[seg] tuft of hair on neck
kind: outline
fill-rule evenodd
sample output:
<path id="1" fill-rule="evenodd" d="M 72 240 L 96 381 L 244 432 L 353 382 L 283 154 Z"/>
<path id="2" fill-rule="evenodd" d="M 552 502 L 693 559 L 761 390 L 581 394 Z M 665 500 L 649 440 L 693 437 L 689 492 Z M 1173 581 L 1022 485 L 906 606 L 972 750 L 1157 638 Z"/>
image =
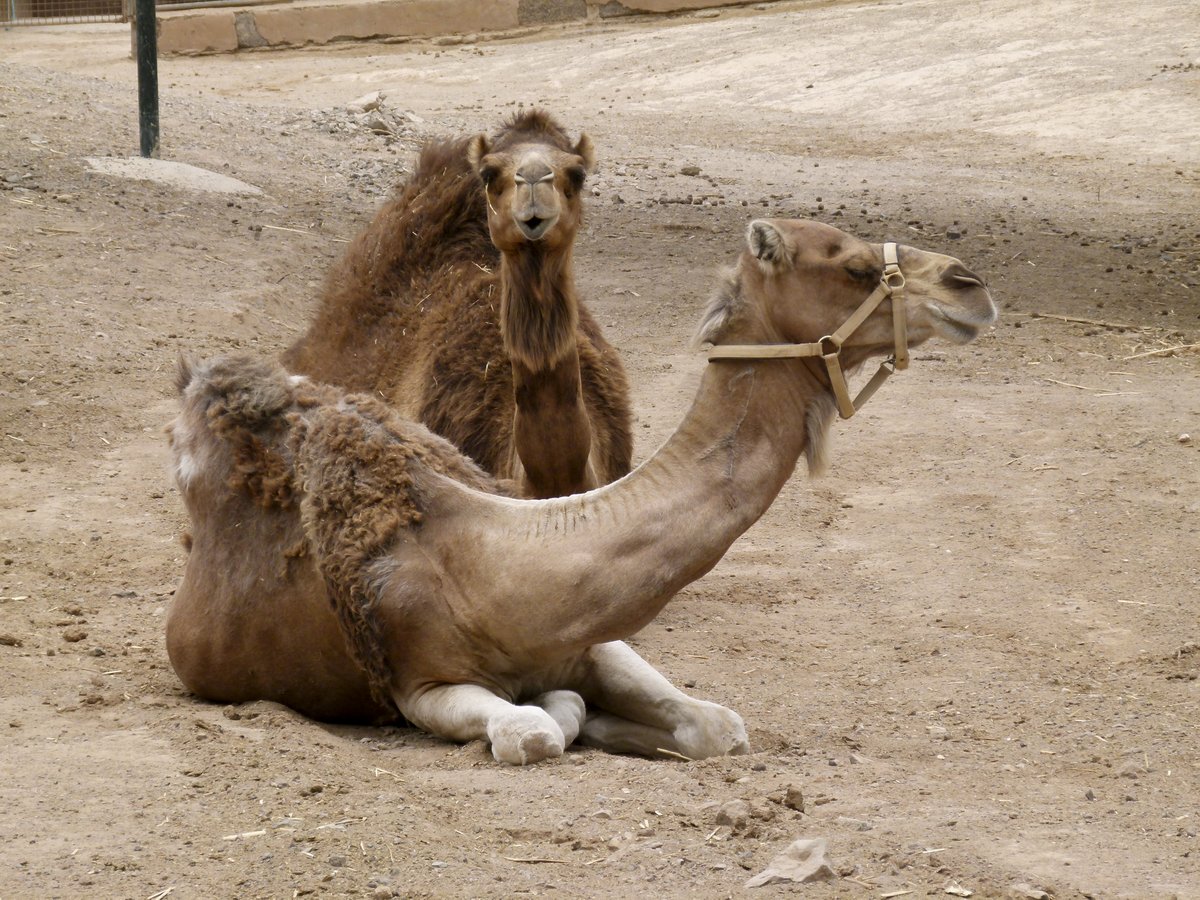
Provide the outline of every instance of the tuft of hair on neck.
<path id="1" fill-rule="evenodd" d="M 733 267 L 728 267 L 721 270 L 711 298 L 702 316 L 692 341 L 693 346 L 698 348 L 708 344 L 716 344 L 722 336 L 741 304 L 741 279 L 739 271 Z"/>

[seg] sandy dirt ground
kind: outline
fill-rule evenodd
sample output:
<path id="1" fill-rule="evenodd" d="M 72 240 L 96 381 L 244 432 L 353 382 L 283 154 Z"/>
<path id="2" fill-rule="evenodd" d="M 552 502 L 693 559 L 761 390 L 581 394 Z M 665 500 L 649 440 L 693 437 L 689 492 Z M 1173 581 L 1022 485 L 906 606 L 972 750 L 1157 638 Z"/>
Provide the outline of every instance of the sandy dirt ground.
<path id="1" fill-rule="evenodd" d="M 1200 201 L 1200 8 L 1191 0 L 909 0 L 781 5 L 662 20 L 621 21 L 501 40 L 369 45 L 162 61 L 162 157 L 252 184 L 262 193 L 223 193 L 221 180 L 157 182 L 94 171 L 84 160 L 136 154 L 136 76 L 124 27 L 94 26 L 0 32 L 0 898 L 465 897 L 533 895 L 693 898 L 797 893 L 812 897 L 1200 897 Z M 813 216 L 875 241 L 890 238 L 957 255 L 988 279 L 1002 313 L 996 328 L 968 348 L 929 345 L 855 419 L 836 425 L 832 472 L 817 481 L 798 476 L 712 573 L 686 590 L 632 643 L 676 682 L 745 716 L 754 753 L 695 762 L 616 757 L 583 748 L 526 770 L 499 766 L 481 743 L 458 747 L 405 728 L 328 727 L 269 704 L 217 707 L 190 697 L 173 675 L 163 647 L 163 620 L 182 569 L 185 512 L 168 475 L 164 425 L 174 416 L 173 371 L 179 353 L 280 352 L 306 325 L 322 276 L 429 136 L 489 129 L 520 106 L 537 104 L 592 135 L 602 157 L 576 253 L 580 287 L 632 374 L 639 460 L 648 457 L 682 417 L 704 361 L 688 344 L 718 265 L 732 260 L 753 216 Z M 797 838 L 825 838 L 832 881 L 749 889 L 744 883 Z M 374 120 L 346 112 L 348 101 L 378 89 L 387 99 Z"/>

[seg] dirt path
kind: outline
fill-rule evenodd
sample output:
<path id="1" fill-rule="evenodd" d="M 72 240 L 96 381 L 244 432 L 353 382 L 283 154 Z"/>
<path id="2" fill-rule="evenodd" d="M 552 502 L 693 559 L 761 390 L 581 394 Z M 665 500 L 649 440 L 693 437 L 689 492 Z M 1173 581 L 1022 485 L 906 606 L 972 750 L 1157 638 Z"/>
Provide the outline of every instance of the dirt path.
<path id="1" fill-rule="evenodd" d="M 464 45 L 379 45 L 162 61 L 164 157 L 242 180 L 263 194 L 231 194 L 100 175 L 84 159 L 128 155 L 137 147 L 135 78 L 125 30 L 106 26 L 0 32 L 0 809 L 0 897 L 504 896 L 558 892 L 584 897 L 733 895 L 796 837 L 825 837 L 838 879 L 801 889 L 809 897 L 939 895 L 955 884 L 980 896 L 1200 897 L 1200 623 L 1200 354 L 1200 317 L 1200 10 L 1190 1 L 801 3 Z M 812 215 L 876 241 L 889 236 L 959 256 L 989 280 L 1003 313 L 995 332 L 965 350 L 931 345 L 854 420 L 837 425 L 832 474 L 794 483 L 711 574 L 684 592 L 634 643 L 674 681 L 745 716 L 756 752 L 748 757 L 673 764 L 573 750 L 560 762 L 518 771 L 497 766 L 482 745 L 452 746 L 409 730 L 326 727 L 272 706 L 208 707 L 182 692 L 162 649 L 163 616 L 182 567 L 183 509 L 165 471 L 174 361 L 179 353 L 278 352 L 303 328 L 321 276 L 429 134 L 489 128 L 519 104 L 542 104 L 595 139 L 602 158 L 577 259 L 585 294 L 632 373 L 640 460 L 667 436 L 689 402 L 702 361 L 687 345 L 717 264 L 732 259 L 751 216 Z M 388 136 L 374 134 L 342 107 L 367 90 L 385 90 Z"/>

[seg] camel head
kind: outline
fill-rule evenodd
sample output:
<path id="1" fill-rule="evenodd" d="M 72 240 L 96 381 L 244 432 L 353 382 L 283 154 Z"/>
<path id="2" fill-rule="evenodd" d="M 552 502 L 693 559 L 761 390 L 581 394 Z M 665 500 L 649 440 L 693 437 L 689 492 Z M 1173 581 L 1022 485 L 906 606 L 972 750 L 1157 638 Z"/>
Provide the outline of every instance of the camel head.
<path id="1" fill-rule="evenodd" d="M 539 243 L 551 251 L 570 246 L 582 222 L 582 189 L 586 176 L 595 169 L 595 155 L 590 138 L 584 133 L 572 146 L 561 128 L 542 112 L 519 115 L 493 140 L 480 133 L 468 144 L 468 159 L 484 184 L 487 197 L 489 230 L 494 244 L 503 252 L 515 252 L 532 243 Z"/>
<path id="2" fill-rule="evenodd" d="M 817 342 L 838 331 L 880 284 L 884 270 L 884 245 L 868 243 L 827 224 L 809 220 L 753 220 L 747 228 L 746 248 L 705 315 L 697 340 L 714 344 L 798 344 Z M 902 245 L 898 247 L 899 268 L 903 276 L 908 347 L 917 346 L 935 335 L 957 343 L 967 343 L 996 318 L 996 309 L 982 279 L 953 257 Z M 895 334 L 891 299 L 885 299 L 843 340 L 841 365 L 852 370 L 871 357 L 884 355 L 894 350 Z"/>

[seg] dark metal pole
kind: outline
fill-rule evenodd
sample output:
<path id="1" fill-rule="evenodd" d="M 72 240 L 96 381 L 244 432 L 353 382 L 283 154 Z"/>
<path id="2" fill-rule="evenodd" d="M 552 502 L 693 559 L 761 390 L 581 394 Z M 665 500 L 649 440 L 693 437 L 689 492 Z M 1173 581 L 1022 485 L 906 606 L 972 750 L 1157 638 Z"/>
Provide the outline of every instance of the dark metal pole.
<path id="1" fill-rule="evenodd" d="M 136 40 L 139 93 L 140 156 L 157 158 L 159 154 L 159 110 L 157 60 L 157 26 L 154 0 L 136 0 Z"/>

